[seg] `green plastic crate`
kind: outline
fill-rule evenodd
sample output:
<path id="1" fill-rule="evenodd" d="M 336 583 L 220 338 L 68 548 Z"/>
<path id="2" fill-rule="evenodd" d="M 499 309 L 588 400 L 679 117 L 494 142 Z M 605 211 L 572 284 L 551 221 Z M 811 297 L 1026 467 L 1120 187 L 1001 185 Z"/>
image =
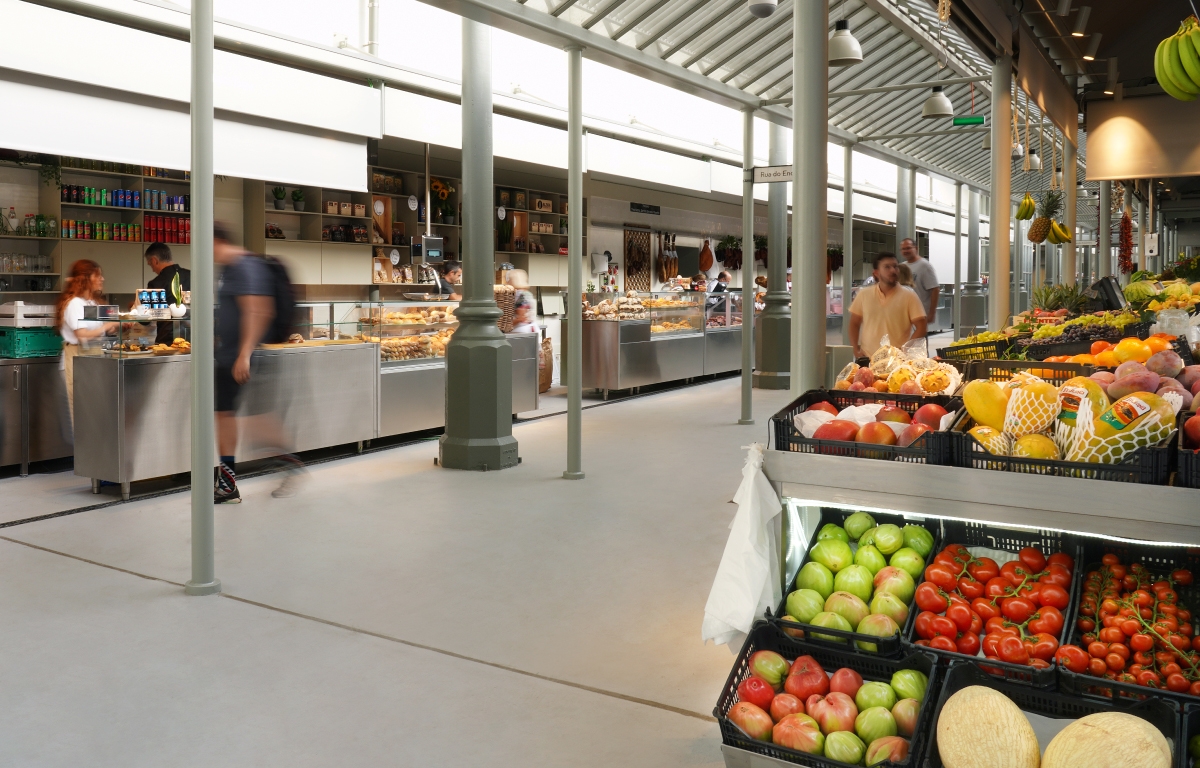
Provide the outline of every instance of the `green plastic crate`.
<path id="1" fill-rule="evenodd" d="M 0 358 L 26 358 L 56 356 L 62 352 L 62 338 L 54 327 L 36 327 L 28 328 L 0 327 Z"/>

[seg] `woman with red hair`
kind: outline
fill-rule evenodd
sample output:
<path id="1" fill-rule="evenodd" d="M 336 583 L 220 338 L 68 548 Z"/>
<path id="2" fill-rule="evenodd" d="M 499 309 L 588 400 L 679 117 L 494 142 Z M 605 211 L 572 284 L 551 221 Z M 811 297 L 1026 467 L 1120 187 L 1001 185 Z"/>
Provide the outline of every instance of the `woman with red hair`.
<path id="1" fill-rule="evenodd" d="M 56 323 L 64 342 L 60 366 L 64 374 L 71 421 L 73 426 L 73 359 L 80 353 L 80 341 L 99 337 L 116 327 L 116 323 L 105 323 L 84 320 L 84 306 L 97 304 L 95 300 L 103 296 L 104 278 L 98 263 L 84 259 L 73 263 L 65 280 L 56 308 Z"/>

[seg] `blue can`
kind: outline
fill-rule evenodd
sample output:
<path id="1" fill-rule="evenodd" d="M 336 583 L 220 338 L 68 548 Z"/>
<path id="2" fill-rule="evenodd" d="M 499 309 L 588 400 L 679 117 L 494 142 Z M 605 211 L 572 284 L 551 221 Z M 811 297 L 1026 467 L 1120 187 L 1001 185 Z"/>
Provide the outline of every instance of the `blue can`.
<path id="1" fill-rule="evenodd" d="M 132 193 L 132 200 L 131 207 L 136 208 L 141 208 L 140 192 L 135 189 Z"/>
<path id="2" fill-rule="evenodd" d="M 116 205 L 119 207 L 126 207 L 126 190 L 122 189 L 118 189 L 116 192 Z"/>
<path id="3" fill-rule="evenodd" d="M 159 209 L 159 194 L 158 190 L 149 190 L 150 197 L 150 201 L 149 208 L 155 210 Z"/>

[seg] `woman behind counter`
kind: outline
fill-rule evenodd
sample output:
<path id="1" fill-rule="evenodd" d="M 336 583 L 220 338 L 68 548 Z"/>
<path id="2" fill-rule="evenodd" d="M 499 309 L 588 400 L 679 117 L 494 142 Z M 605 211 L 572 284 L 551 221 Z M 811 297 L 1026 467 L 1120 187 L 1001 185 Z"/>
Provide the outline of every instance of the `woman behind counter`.
<path id="1" fill-rule="evenodd" d="M 116 327 L 116 323 L 106 323 L 84 320 L 84 306 L 97 304 L 95 300 L 103 297 L 104 277 L 97 262 L 85 259 L 74 262 L 71 266 L 56 306 L 56 321 L 59 332 L 63 339 L 63 351 L 60 360 L 60 368 L 64 376 L 72 428 L 74 423 L 73 400 L 73 359 L 81 352 L 80 341 L 102 336 Z"/>

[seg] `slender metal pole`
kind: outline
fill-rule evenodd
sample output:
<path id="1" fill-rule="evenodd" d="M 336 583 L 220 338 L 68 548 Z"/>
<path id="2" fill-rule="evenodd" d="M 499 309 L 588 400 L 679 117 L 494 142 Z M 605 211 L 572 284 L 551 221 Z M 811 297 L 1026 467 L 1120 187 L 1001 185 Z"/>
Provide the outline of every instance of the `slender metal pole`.
<path id="1" fill-rule="evenodd" d="M 992 68 L 991 165 L 990 225 L 988 307 L 990 331 L 1000 331 L 1006 326 L 1012 299 L 1010 268 L 1012 264 L 1010 248 L 1011 180 L 1011 78 L 1012 60 L 1010 54 L 997 58 Z"/>
<path id="2" fill-rule="evenodd" d="M 1099 279 L 1113 274 L 1111 246 L 1111 182 L 1101 180 L 1099 188 L 1099 201 L 1097 243 L 1097 275 Z"/>
<path id="3" fill-rule="evenodd" d="M 828 59 L 828 3 L 802 0 L 795 4 L 793 12 L 793 212 L 792 229 L 793 253 L 791 392 L 794 397 L 824 385 L 826 360 L 825 315 L 825 284 L 827 211 Z"/>
<path id="4" fill-rule="evenodd" d="M 963 190 L 961 182 L 955 182 L 955 214 L 954 283 L 952 301 L 952 321 L 954 329 L 954 340 L 962 339 L 961 309 L 962 291 L 961 267 L 962 259 L 962 194 Z"/>
<path id="5" fill-rule="evenodd" d="M 743 319 L 741 331 L 742 351 L 740 425 L 754 424 L 752 391 L 753 383 L 753 332 L 754 220 L 754 184 L 753 180 L 754 154 L 754 109 L 746 108 L 743 112 L 743 168 L 744 172 L 742 208 L 742 246 L 745 257 L 742 282 L 743 310 Z M 746 314 L 747 296 L 749 296 L 749 320 Z"/>
<path id="6" fill-rule="evenodd" d="M 1025 256 L 1024 239 L 1026 222 L 1014 219 L 1012 228 L 1013 242 L 1011 248 L 1011 303 L 1010 314 L 1014 315 L 1020 312 L 1020 294 L 1025 268 Z M 1013 214 L 1013 209 L 1009 208 L 1009 214 Z"/>
<path id="7" fill-rule="evenodd" d="M 430 166 L 430 146 L 427 142 L 424 146 L 424 183 L 425 187 L 424 191 L 425 195 L 425 232 L 426 236 L 432 236 L 432 231 L 431 224 L 432 220 L 431 209 L 431 189 Z"/>
<path id="8" fill-rule="evenodd" d="M 583 189 L 582 48 L 569 46 L 566 50 L 568 62 L 568 272 L 567 339 L 568 433 L 567 468 L 563 475 L 566 479 L 583 479 L 582 467 L 582 315 L 583 271 L 582 221 Z"/>
<path id="9" fill-rule="evenodd" d="M 756 291 L 753 285 L 747 286 L 743 277 L 743 322 L 747 322 L 747 318 L 754 318 L 757 323 L 755 330 L 756 359 L 754 381 L 756 387 L 764 389 L 790 389 L 790 295 L 787 290 L 788 234 L 788 187 L 783 183 L 770 183 L 768 187 L 768 274 L 767 290 L 762 315 L 754 316 L 752 305 L 748 308 L 747 302 L 752 302 Z M 769 125 L 768 161 L 771 166 L 788 165 L 788 144 L 787 129 L 772 122 Z"/>
<path id="10" fill-rule="evenodd" d="M 897 166 L 896 221 L 896 248 L 898 253 L 902 241 L 907 238 L 913 238 L 915 243 L 915 169 L 903 166 Z"/>
<path id="11" fill-rule="evenodd" d="M 368 39 L 367 52 L 373 56 L 378 56 L 379 52 L 379 22 L 380 0 L 368 0 Z"/>
<path id="12" fill-rule="evenodd" d="M 1147 214 L 1145 201 L 1138 199 L 1137 204 L 1138 234 L 1138 270 L 1146 270 L 1148 262 L 1146 255 L 1146 251 L 1145 238 L 1147 226 Z"/>
<path id="13" fill-rule="evenodd" d="M 852 298 L 854 253 L 853 240 L 853 144 L 847 142 L 844 146 L 843 181 L 843 235 L 842 298 L 842 327 L 843 345 L 851 346 L 849 326 L 850 322 L 850 307 Z"/>
<path id="14" fill-rule="evenodd" d="M 215 542 L 213 478 L 215 450 L 213 294 L 214 278 L 213 244 L 214 240 L 213 103 L 213 0 L 192 0 L 190 47 L 191 57 L 191 186 L 192 248 L 191 315 L 192 319 L 191 394 L 191 503 L 192 573 L 184 591 L 191 596 L 219 593 L 221 586 L 215 575 L 214 552 Z"/>
<path id="15" fill-rule="evenodd" d="M 1065 137 L 1063 148 L 1063 182 L 1065 189 L 1064 225 L 1071 236 L 1072 240 L 1061 247 L 1062 254 L 1060 282 L 1065 285 L 1074 285 L 1076 281 L 1077 265 L 1077 247 L 1074 241 L 1078 239 L 1077 226 L 1077 151 L 1073 141 L 1077 136 Z"/>

